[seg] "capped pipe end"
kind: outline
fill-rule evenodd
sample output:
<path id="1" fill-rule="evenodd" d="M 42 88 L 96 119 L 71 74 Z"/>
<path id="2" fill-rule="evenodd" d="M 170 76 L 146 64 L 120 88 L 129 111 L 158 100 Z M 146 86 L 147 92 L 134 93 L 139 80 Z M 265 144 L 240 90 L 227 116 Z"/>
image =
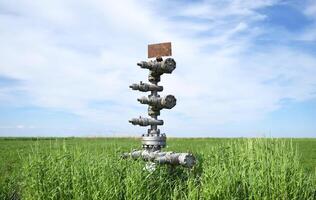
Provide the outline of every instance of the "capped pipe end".
<path id="1" fill-rule="evenodd" d="M 183 166 L 191 168 L 195 165 L 196 161 L 194 156 L 192 154 L 188 153 L 183 153 L 179 156 L 178 160 L 179 158 L 179 164 L 183 165 Z"/>
<path id="2" fill-rule="evenodd" d="M 166 96 L 162 99 L 162 103 L 165 108 L 169 109 L 173 108 L 176 104 L 176 98 L 172 95 L 168 95 Z"/>

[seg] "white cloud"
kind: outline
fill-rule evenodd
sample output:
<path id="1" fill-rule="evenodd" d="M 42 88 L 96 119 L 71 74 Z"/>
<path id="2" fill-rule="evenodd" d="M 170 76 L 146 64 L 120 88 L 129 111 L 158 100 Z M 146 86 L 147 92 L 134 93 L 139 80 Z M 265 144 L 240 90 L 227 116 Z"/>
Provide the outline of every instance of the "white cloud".
<path id="1" fill-rule="evenodd" d="M 303 14 L 312 22 L 303 32 L 302 34 L 297 37 L 300 40 L 307 42 L 315 42 L 316 40 L 316 2 L 311 0 L 312 1 L 307 1 L 307 2 L 303 10 Z"/>
<path id="2" fill-rule="evenodd" d="M 171 13 L 165 9 L 157 10 L 156 2 L 141 3 L 140 1 L 95 1 L 9 1 L 0 3 L 4 11 L 0 16 L 1 29 L 0 34 L 0 54 L 2 58 L 0 65 L 0 74 L 23 81 L 22 91 L 31 98 L 30 104 L 41 107 L 56 108 L 82 116 L 92 121 L 97 120 L 120 132 L 136 133 L 140 128 L 131 127 L 126 121 L 131 117 L 146 114 L 146 107 L 137 103 L 136 97 L 143 95 L 129 90 L 127 86 L 134 82 L 147 79 L 147 71 L 138 68 L 135 63 L 146 58 L 147 44 L 155 42 L 172 41 L 174 56 L 178 65 L 173 74 L 161 76 L 165 90 L 163 94 L 172 93 L 178 98 L 178 105 L 171 111 L 162 111 L 161 118 L 166 119 L 166 129 L 174 130 L 209 130 L 210 125 L 260 119 L 268 113 L 281 107 L 280 101 L 287 98 L 297 101 L 302 101 L 315 97 L 314 91 L 316 82 L 314 78 L 316 61 L 314 56 L 285 47 L 270 47 L 265 50 L 251 51 L 255 44 L 255 38 L 263 32 L 257 22 L 265 19 L 264 14 L 256 12 L 256 9 L 271 5 L 275 1 L 233 1 L 227 4 L 223 3 L 205 2 L 188 5 L 177 3 L 181 10 Z M 92 104 L 100 101 L 102 105 L 99 109 Z M 163 7 L 167 7 L 168 1 L 163 3 Z M 3 96 L 0 90 L 0 99 Z"/>
<path id="3" fill-rule="evenodd" d="M 316 17 L 316 5 L 315 1 L 310 0 L 310 2 L 309 0 L 304 10 L 304 14 L 315 19 Z"/>

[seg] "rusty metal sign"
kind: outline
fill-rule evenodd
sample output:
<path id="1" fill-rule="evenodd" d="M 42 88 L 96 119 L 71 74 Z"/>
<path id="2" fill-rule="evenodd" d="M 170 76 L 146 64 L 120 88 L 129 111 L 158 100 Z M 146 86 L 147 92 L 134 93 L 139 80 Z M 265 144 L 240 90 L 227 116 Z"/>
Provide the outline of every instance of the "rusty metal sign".
<path id="1" fill-rule="evenodd" d="M 172 54 L 171 46 L 171 42 L 165 42 L 167 43 L 150 44 L 148 46 L 148 58 L 158 57 L 163 56 L 171 56 Z"/>

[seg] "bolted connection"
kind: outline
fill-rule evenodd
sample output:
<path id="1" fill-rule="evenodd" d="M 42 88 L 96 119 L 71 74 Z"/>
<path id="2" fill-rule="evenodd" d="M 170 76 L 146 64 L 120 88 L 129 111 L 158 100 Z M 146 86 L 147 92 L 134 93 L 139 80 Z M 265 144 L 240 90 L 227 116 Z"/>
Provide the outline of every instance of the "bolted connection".
<path id="1" fill-rule="evenodd" d="M 162 74 L 171 74 L 176 67 L 176 61 L 172 58 L 166 58 L 165 60 L 160 56 L 165 55 L 171 56 L 171 44 L 168 46 L 159 44 L 155 44 L 150 47 L 155 50 L 156 60 L 142 61 L 136 64 L 145 69 L 149 69 L 148 81 L 151 83 L 135 83 L 129 86 L 131 89 L 143 92 L 151 92 L 148 97 L 144 96 L 137 99 L 141 104 L 148 104 L 148 115 L 152 118 L 133 118 L 128 121 L 134 125 L 145 126 L 150 126 L 146 134 L 142 134 L 142 144 L 143 150 L 135 151 L 123 155 L 124 158 L 130 157 L 136 159 L 140 158 L 147 161 L 161 164 L 180 165 L 187 167 L 192 167 L 195 163 L 195 158 L 192 154 L 186 153 L 163 152 L 160 150 L 166 146 L 166 133 L 161 133 L 157 126 L 164 124 L 164 121 L 156 118 L 160 115 L 160 109 L 172 109 L 176 104 L 176 98 L 172 95 L 160 97 L 158 93 L 159 92 L 163 91 L 163 87 L 158 85 L 158 83 Z M 163 53 L 168 50 L 167 54 Z M 152 53 L 147 54 L 152 56 Z"/>

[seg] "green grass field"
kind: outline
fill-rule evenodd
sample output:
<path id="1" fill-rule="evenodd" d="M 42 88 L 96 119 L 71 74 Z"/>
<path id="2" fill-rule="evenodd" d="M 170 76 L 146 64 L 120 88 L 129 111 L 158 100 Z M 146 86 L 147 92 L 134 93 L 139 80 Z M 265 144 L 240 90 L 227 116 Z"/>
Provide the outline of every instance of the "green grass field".
<path id="1" fill-rule="evenodd" d="M 199 139 L 169 139 L 166 151 L 191 152 L 197 156 L 198 163 L 192 170 L 180 167 L 160 166 L 152 173 L 143 170 L 145 163 L 141 161 L 124 160 L 120 159 L 121 153 L 139 148 L 141 142 L 137 139 L 127 138 L 114 138 L 84 139 L 76 138 L 54 139 L 19 139 L 1 138 L 0 143 L 0 199 L 316 199 L 316 139 Z"/>

